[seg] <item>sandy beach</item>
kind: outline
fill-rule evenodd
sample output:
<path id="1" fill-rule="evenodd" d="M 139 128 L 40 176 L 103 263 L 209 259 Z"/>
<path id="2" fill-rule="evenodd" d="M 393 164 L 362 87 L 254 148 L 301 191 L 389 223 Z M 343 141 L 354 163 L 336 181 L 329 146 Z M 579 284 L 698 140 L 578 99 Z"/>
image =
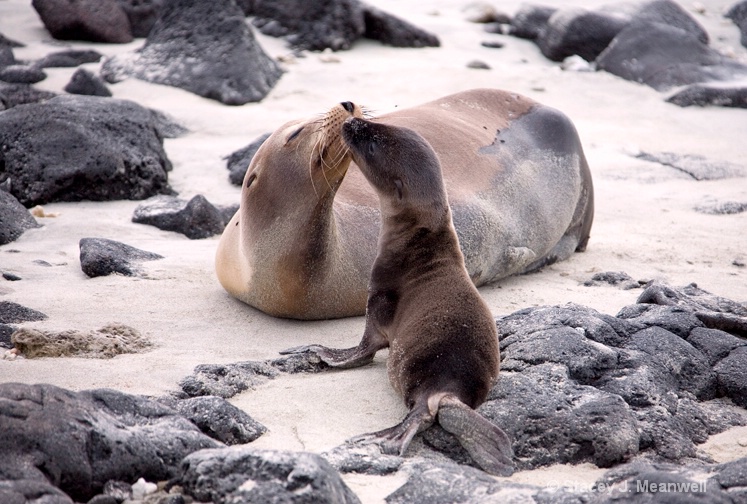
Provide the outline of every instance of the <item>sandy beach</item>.
<path id="1" fill-rule="evenodd" d="M 373 0 L 372 4 L 438 35 L 440 48 L 396 49 L 363 39 L 348 51 L 286 59 L 283 78 L 262 102 L 232 107 L 178 89 L 131 79 L 109 86 L 114 96 L 165 112 L 190 131 L 186 136 L 165 140 L 165 149 L 174 167 L 168 181 L 183 199 L 202 194 L 215 205 L 237 204 L 241 190 L 229 183 L 225 157 L 288 120 L 322 113 L 344 99 L 364 105 L 375 114 L 412 105 L 476 86 L 512 90 L 565 112 L 577 126 L 594 179 L 597 210 L 588 250 L 534 274 L 510 278 L 479 290 L 496 317 L 532 306 L 577 303 L 613 315 L 636 299 L 641 290 L 623 290 L 613 286 L 584 286 L 595 272 L 624 271 L 636 280 L 660 279 L 676 287 L 693 282 L 711 293 L 740 302 L 747 300 L 747 214 L 709 215 L 695 211 L 695 206 L 716 202 L 747 202 L 746 178 L 699 181 L 675 169 L 633 157 L 640 151 L 686 154 L 747 167 L 747 114 L 743 109 L 715 107 L 682 108 L 665 102 L 663 93 L 604 72 L 573 72 L 544 58 L 533 42 L 484 32 L 481 25 L 467 22 L 459 0 L 404 2 Z M 228 296 L 214 274 L 214 256 L 219 237 L 197 240 L 130 221 L 138 201 L 48 203 L 40 228 L 27 231 L 17 241 L 0 247 L 0 270 L 22 277 L 20 282 L 0 281 L 0 301 L 11 301 L 47 314 L 47 320 L 22 325 L 46 330 L 91 330 L 116 321 L 136 328 L 156 345 L 151 351 L 106 360 L 78 358 L 0 359 L 0 382 L 49 383 L 74 390 L 107 387 L 134 394 L 161 395 L 173 390 L 198 364 L 273 359 L 284 348 L 312 342 L 335 347 L 354 346 L 363 332 L 363 317 L 309 323 L 272 318 Z M 230 400 L 270 429 L 254 443 L 257 447 L 324 452 L 354 435 L 390 427 L 407 411 L 386 379 L 386 352 L 381 352 L 372 365 L 352 370 L 280 377 Z M 144 39 L 120 45 L 52 41 L 28 0 L 0 0 L 0 33 L 26 45 L 13 51 L 18 60 L 33 60 L 63 48 L 94 49 L 108 56 L 140 48 Z M 109 238 L 165 257 L 143 265 L 144 277 L 109 276 L 90 279 L 80 269 L 78 242 L 83 237 Z M 705 13 L 692 13 L 710 34 L 713 47 L 747 64 L 747 49 L 739 44 L 739 30 L 721 14 L 733 2 L 703 1 Z M 514 481 L 548 484 L 557 481 L 591 484 L 604 471 L 587 464 L 516 473 Z M 345 474 L 344 479 L 364 503 L 379 502 L 404 482 L 404 476 L 378 477 Z M 738 428 L 712 438 L 702 447 L 718 462 L 747 456 L 747 428 Z M 48 68 L 48 78 L 35 87 L 61 93 L 75 68 Z M 292 54 L 284 41 L 255 33 L 266 53 L 275 58 Z M 494 2 L 496 8 L 513 15 L 520 1 Z M 486 39 L 504 42 L 503 49 L 481 47 Z M 467 68 L 471 60 L 485 61 L 490 70 Z M 579 3 L 588 8 L 609 2 L 588 0 Z M 97 73 L 100 62 L 82 66 Z M 567 5 L 559 0 L 545 0 L 548 5 Z"/>

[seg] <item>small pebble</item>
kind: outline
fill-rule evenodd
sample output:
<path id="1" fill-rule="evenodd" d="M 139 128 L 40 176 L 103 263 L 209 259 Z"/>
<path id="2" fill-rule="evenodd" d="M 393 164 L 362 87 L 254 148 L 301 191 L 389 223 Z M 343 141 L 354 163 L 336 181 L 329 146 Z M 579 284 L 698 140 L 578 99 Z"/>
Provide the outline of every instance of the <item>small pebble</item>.
<path id="1" fill-rule="evenodd" d="M 504 47 L 504 43 L 497 41 L 484 41 L 480 43 L 483 47 L 490 48 L 502 48 Z"/>
<path id="2" fill-rule="evenodd" d="M 156 492 L 158 488 L 157 484 L 148 482 L 143 479 L 145 478 L 139 478 L 136 483 L 132 484 L 132 496 L 133 500 L 141 500 L 147 495 Z"/>
<path id="3" fill-rule="evenodd" d="M 21 277 L 12 273 L 8 272 L 3 272 L 2 276 L 5 280 L 12 281 L 17 281 L 21 280 Z"/>
<path id="4" fill-rule="evenodd" d="M 488 70 L 492 68 L 489 65 L 482 61 L 478 60 L 472 60 L 474 61 L 470 61 L 467 65 L 468 68 L 479 69 L 483 69 Z"/>

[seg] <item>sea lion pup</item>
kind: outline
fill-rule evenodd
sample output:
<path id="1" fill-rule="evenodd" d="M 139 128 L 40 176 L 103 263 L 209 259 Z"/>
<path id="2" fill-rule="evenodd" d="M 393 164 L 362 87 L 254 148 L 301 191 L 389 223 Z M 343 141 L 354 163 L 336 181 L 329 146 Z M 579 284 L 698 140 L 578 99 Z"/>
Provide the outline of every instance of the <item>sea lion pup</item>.
<path id="1" fill-rule="evenodd" d="M 453 224 L 438 158 L 426 140 L 413 130 L 351 117 L 343 125 L 343 135 L 355 161 L 379 197 L 382 223 L 368 294 L 365 329 L 361 342 L 354 348 L 336 349 L 315 345 L 292 348 L 280 353 L 312 353 L 332 367 L 349 368 L 370 363 L 379 349 L 390 347 L 387 369 L 391 384 L 403 397 L 410 411 L 401 423 L 389 429 L 355 438 L 351 442 L 378 444 L 384 453 L 402 455 L 416 433 L 429 427 L 435 421 L 457 438 L 483 470 L 494 475 L 509 475 L 513 472 L 511 443 L 504 432 L 473 410 L 485 400 L 497 376 L 499 367 L 498 333 L 492 315 L 469 277 Z"/>
<path id="2" fill-rule="evenodd" d="M 375 117 L 374 122 L 413 129 L 428 141 L 439 158 L 454 223 L 470 277 L 477 287 L 511 275 L 531 271 L 585 249 L 593 218 L 593 190 L 591 176 L 578 135 L 570 119 L 561 112 L 514 93 L 493 89 L 473 89 Z M 252 161 L 243 184 L 239 211 L 225 228 L 216 253 L 216 274 L 223 287 L 233 296 L 270 315 L 307 320 L 363 315 L 366 308 L 367 288 L 380 225 L 378 197 L 359 170 L 354 169 L 340 137 L 341 122 L 350 117 L 363 117 L 359 105 L 342 101 L 322 117 L 291 121 L 274 132 L 263 144 Z"/>

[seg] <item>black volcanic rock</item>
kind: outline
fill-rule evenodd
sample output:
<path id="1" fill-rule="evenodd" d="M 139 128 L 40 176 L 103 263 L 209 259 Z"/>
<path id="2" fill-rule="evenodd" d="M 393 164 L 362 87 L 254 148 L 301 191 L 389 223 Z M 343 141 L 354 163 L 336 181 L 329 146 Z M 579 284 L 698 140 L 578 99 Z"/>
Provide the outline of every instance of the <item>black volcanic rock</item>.
<path id="1" fill-rule="evenodd" d="M 693 34 L 680 28 L 656 22 L 652 23 L 639 21 L 632 24 L 620 32 L 597 59 L 597 67 L 626 79 L 648 85 L 660 91 L 666 90 L 675 86 L 715 80 L 726 81 L 747 76 L 747 67 L 726 58 L 703 42 Z"/>
<path id="2" fill-rule="evenodd" d="M 81 268 L 86 275 L 92 278 L 116 273 L 128 276 L 136 276 L 139 272 L 138 263 L 164 258 L 156 253 L 144 251 L 117 241 L 101 238 L 82 238 L 79 243 Z"/>
<path id="3" fill-rule="evenodd" d="M 364 35 L 365 25 L 362 5 L 356 0 L 260 0 L 255 3 L 253 10 L 255 16 L 254 23 L 264 34 L 276 37 L 285 37 L 291 46 L 301 49 L 320 51 L 325 49 L 340 50 L 349 49 L 354 41 Z"/>
<path id="4" fill-rule="evenodd" d="M 395 47 L 423 47 L 440 45 L 438 38 L 406 21 L 357 0 L 256 0 L 245 8 L 246 13 L 256 16 L 253 23 L 265 34 L 276 37 L 284 37 L 293 48 L 317 51 L 328 49 L 336 50 L 348 50 L 356 40 L 362 37 L 370 38 Z"/>
<path id="5" fill-rule="evenodd" d="M 37 321 L 46 319 L 48 316 L 40 312 L 9 301 L 0 301 L 0 323 L 5 324 L 15 324 L 27 321 Z"/>
<path id="6" fill-rule="evenodd" d="M 550 18 L 558 9 L 554 7 L 545 6 L 533 4 L 523 4 L 512 18 L 508 34 L 521 38 L 532 40 L 537 39 L 544 30 Z"/>
<path id="7" fill-rule="evenodd" d="M 75 67 L 87 63 L 99 62 L 103 55 L 97 51 L 91 50 L 68 50 L 51 53 L 35 62 L 35 66 L 39 68 L 60 67 Z"/>
<path id="8" fill-rule="evenodd" d="M 477 411 L 505 431 L 511 440 L 517 469 L 524 470 L 556 464 L 592 463 L 600 467 L 611 467 L 639 457 L 683 463 L 698 456 L 697 445 L 733 426 L 747 424 L 747 414 L 741 406 L 747 404 L 747 341 L 747 306 L 711 294 L 692 285 L 677 289 L 657 282 L 648 283 L 635 304 L 624 307 L 615 317 L 579 305 L 549 306 L 525 309 L 497 320 L 502 360 L 498 381 Z M 447 457 L 462 465 L 476 465 L 467 452 L 452 435 L 436 424 L 415 437 L 405 461 Z M 392 461 L 343 445 L 330 452 L 338 469 L 375 473 L 393 467 Z"/>
<path id="9" fill-rule="evenodd" d="M 163 403 L 174 409 L 201 429 L 201 431 L 212 438 L 229 445 L 245 444 L 254 441 L 266 432 L 267 428 L 255 420 L 245 412 L 230 403 L 223 398 L 215 396 L 201 396 L 179 400 L 169 397 L 158 399 Z"/>
<path id="10" fill-rule="evenodd" d="M 58 95 L 52 92 L 39 90 L 27 84 L 7 84 L 0 81 L 0 112 L 6 109 L 9 109 L 18 105 L 43 102 Z"/>
<path id="11" fill-rule="evenodd" d="M 78 69 L 73 75 L 69 83 L 63 88 L 67 93 L 94 96 L 110 97 L 113 95 L 102 79 L 85 69 Z"/>
<path id="12" fill-rule="evenodd" d="M 37 83 L 47 78 L 46 73 L 40 69 L 32 65 L 20 64 L 14 64 L 0 68 L 0 81 L 17 84 L 32 84 Z"/>
<path id="13" fill-rule="evenodd" d="M 227 223 L 236 211 L 238 207 L 220 208 L 213 205 L 202 195 L 196 195 L 189 202 L 178 198 L 162 196 L 150 199 L 137 207 L 132 218 L 133 222 L 152 225 L 164 230 L 178 232 L 192 239 L 202 239 L 222 233 Z"/>
<path id="14" fill-rule="evenodd" d="M 0 245 L 4 245 L 13 241 L 20 237 L 26 230 L 38 227 L 40 227 L 36 220 L 22 204 L 11 194 L 3 190 L 0 190 Z"/>
<path id="15" fill-rule="evenodd" d="M 536 40 L 537 44 L 544 56 L 553 61 L 562 61 L 566 58 L 573 55 L 579 55 L 587 61 L 594 61 L 597 57 L 609 44 L 614 38 L 630 21 L 629 17 L 615 13 L 600 12 L 581 9 L 566 8 L 557 11 L 549 18 L 545 27 L 539 34 Z"/>
<path id="16" fill-rule="evenodd" d="M 741 44 L 747 48 L 747 0 L 741 0 L 730 7 L 724 16 L 730 19 L 739 27 L 741 34 Z"/>
<path id="17" fill-rule="evenodd" d="M 163 148 L 163 138 L 159 131 L 152 112 L 130 101 L 74 95 L 62 95 L 42 103 L 19 105 L 0 113 L 0 182 L 10 181 L 10 191 L 23 205 L 30 206 L 56 201 L 143 199 L 156 194 L 171 193 L 166 177 L 171 165 Z"/>
<path id="18" fill-rule="evenodd" d="M 243 13 L 232 0 L 216 0 L 209 2 L 197 0 L 173 0 L 163 5 L 160 17 L 151 30 L 143 47 L 136 53 L 109 58 L 102 67 L 102 75 L 110 84 L 131 76 L 150 82 L 178 87 L 204 97 L 216 100 L 228 105 L 239 105 L 262 100 L 278 81 L 282 72 L 277 63 L 264 53 L 245 21 Z"/>
<path id="19" fill-rule="evenodd" d="M 364 4 L 363 9 L 365 29 L 363 36 L 366 38 L 379 41 L 383 44 L 395 47 L 440 47 L 440 42 L 438 37 L 404 20 L 368 5 Z"/>
<path id="20" fill-rule="evenodd" d="M 160 15 L 165 0 L 117 0 L 119 4 L 129 19 L 132 36 L 138 38 L 147 37 Z"/>
<path id="21" fill-rule="evenodd" d="M 706 106 L 711 105 L 718 106 L 742 108 L 747 108 L 747 85 L 742 81 L 734 81 L 730 82 L 709 82 L 692 84 L 682 89 L 677 91 L 666 99 L 666 101 L 682 107 L 693 106 Z"/>
<path id="22" fill-rule="evenodd" d="M 186 457 L 182 464 L 178 480 L 185 492 L 201 502 L 252 502 L 356 504 L 360 501 L 344 482 L 338 473 L 320 456 L 312 453 L 254 449 L 249 446 L 236 446 L 225 448 L 202 450 Z"/>
<path id="23" fill-rule="evenodd" d="M 190 453 L 205 448 L 215 448 L 223 445 L 205 435 L 192 423 L 172 409 L 153 400 L 106 389 L 73 392 L 46 384 L 31 385 L 3 382 L 0 386 L 0 430 L 3 441 L 0 446 L 0 479 L 25 480 L 54 485 L 77 502 L 85 502 L 100 492 L 109 480 L 134 481 L 141 477 L 152 482 L 176 477 L 181 460 Z"/>
<path id="24" fill-rule="evenodd" d="M 76 40 L 109 43 L 126 43 L 132 41 L 129 19 L 116 0 L 33 0 L 32 5 L 39 15 L 46 28 L 54 38 L 62 40 Z"/>

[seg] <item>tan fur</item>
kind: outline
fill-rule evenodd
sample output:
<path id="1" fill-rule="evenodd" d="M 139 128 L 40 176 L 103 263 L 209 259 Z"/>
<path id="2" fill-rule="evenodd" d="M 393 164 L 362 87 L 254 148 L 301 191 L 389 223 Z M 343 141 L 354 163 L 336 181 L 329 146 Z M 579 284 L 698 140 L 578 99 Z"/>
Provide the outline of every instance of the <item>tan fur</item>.
<path id="1" fill-rule="evenodd" d="M 380 217 L 377 197 L 347 154 L 339 137 L 339 126 L 346 117 L 363 115 L 357 104 L 351 114 L 340 103 L 322 117 L 290 122 L 273 133 L 259 150 L 249 168 L 242 193 L 241 208 L 225 230 L 216 255 L 216 273 L 223 286 L 233 296 L 271 315 L 303 319 L 334 318 L 364 314 L 369 272 L 375 256 Z M 411 128 L 421 134 L 433 147 L 440 160 L 449 201 L 470 279 L 478 286 L 558 260 L 584 248 L 593 215 L 593 193 L 589 171 L 574 128 L 563 115 L 517 94 L 497 90 L 481 89 L 459 93 L 412 108 L 379 116 L 375 122 Z M 502 144 L 497 135 L 512 134 L 512 125 L 538 111 L 562 118 L 554 132 L 570 140 L 569 147 L 560 152 L 532 148 L 533 136 Z M 252 173 L 258 175 L 251 188 L 245 185 Z M 287 140 L 301 125 L 304 129 L 292 140 Z M 315 162 L 323 151 L 326 155 L 322 165 Z M 538 134 L 535 141 L 542 142 L 546 134 Z M 309 251 L 312 240 L 317 250 Z"/>

